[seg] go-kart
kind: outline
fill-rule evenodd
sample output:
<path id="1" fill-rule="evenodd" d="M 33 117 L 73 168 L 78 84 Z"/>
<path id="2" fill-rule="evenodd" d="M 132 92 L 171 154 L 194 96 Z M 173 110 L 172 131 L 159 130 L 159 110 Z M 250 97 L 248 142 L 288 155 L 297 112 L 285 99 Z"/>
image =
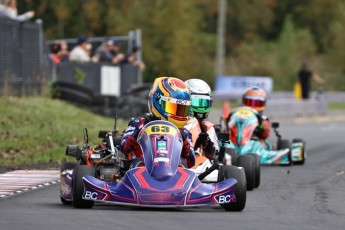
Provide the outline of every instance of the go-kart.
<path id="1" fill-rule="evenodd" d="M 121 138 L 116 131 L 99 131 L 99 138 L 103 138 L 101 144 L 90 146 L 89 143 L 88 132 L 86 128 L 84 130 L 84 146 L 81 148 L 76 145 L 67 145 L 65 154 L 76 158 L 80 162 L 66 162 L 62 164 L 60 178 L 60 199 L 63 204 L 72 204 L 77 207 L 79 201 L 74 199 L 73 198 L 73 193 L 77 191 L 76 182 L 79 175 L 79 170 L 75 170 L 75 168 L 86 167 L 92 168 L 93 176 L 104 181 L 119 181 L 124 175 L 125 171 L 129 169 L 130 161 L 128 158 L 119 152 L 116 147 L 120 142 Z"/>
<path id="2" fill-rule="evenodd" d="M 279 123 L 272 123 L 272 126 L 277 137 L 277 148 L 275 148 L 267 141 L 263 142 L 259 140 L 259 138 L 255 137 L 254 133 L 259 124 L 259 119 L 256 111 L 248 107 L 240 107 L 235 109 L 230 118 L 229 124 L 230 136 L 230 140 L 237 150 L 238 155 L 252 154 L 256 154 L 260 156 L 260 164 L 265 165 L 291 165 L 291 163 L 300 163 L 304 162 L 304 142 L 300 139 L 294 139 L 292 146 L 289 140 L 283 139 L 281 137 L 277 130 Z"/>
<path id="3" fill-rule="evenodd" d="M 306 148 L 306 144 L 304 140 L 299 138 L 294 138 L 290 144 L 290 141 L 286 139 L 282 139 L 282 138 L 281 134 L 276 130 L 280 127 L 278 122 L 272 122 L 272 127 L 276 136 L 277 140 L 277 149 L 290 148 L 291 152 L 291 160 L 292 164 L 301 165 L 303 165 L 307 156 Z M 270 144 L 270 143 L 266 141 L 264 146 L 266 146 L 266 149 L 270 150 L 274 150 L 276 148 Z"/>
<path id="4" fill-rule="evenodd" d="M 228 211 L 240 211 L 244 209 L 246 200 L 246 188 L 244 171 L 234 166 L 227 166 L 221 167 L 221 172 L 219 176 L 220 183 L 206 184 L 202 183 L 196 174 L 192 170 L 184 168 L 180 163 L 180 155 L 183 143 L 181 134 L 177 127 L 171 123 L 166 121 L 152 121 L 145 125 L 140 132 L 137 139 L 143 153 L 144 161 L 126 172 L 123 178 L 118 182 L 106 182 L 94 177 L 95 171 L 94 167 L 84 165 L 80 165 L 74 168 L 74 180 L 73 201 L 77 201 L 75 207 L 80 208 L 89 208 L 93 207 L 95 201 L 123 205 L 134 206 L 157 207 L 191 207 L 205 205 L 219 205 Z"/>
<path id="5" fill-rule="evenodd" d="M 188 121 L 185 127 L 187 129 L 191 132 L 196 156 L 196 162 L 192 169 L 197 175 L 201 175 L 206 171 L 210 171 L 212 172 L 201 181 L 206 182 L 217 182 L 219 170 L 213 170 L 212 163 L 203 153 L 203 149 L 200 147 L 205 143 L 200 143 L 199 135 L 203 134 L 207 136 L 214 142 L 218 142 L 219 149 L 221 154 L 217 154 L 216 159 L 219 163 L 220 161 L 222 165 L 229 165 L 238 166 L 244 168 L 247 184 L 247 190 L 250 191 L 254 189 L 254 184 L 250 182 L 255 180 L 255 178 L 260 178 L 260 166 L 255 164 L 255 160 L 258 160 L 256 156 L 247 155 L 237 156 L 237 152 L 234 146 L 230 144 L 229 138 L 229 134 L 220 132 L 217 134 L 213 129 L 207 130 L 206 126 L 202 122 L 195 118 L 191 116 Z"/>

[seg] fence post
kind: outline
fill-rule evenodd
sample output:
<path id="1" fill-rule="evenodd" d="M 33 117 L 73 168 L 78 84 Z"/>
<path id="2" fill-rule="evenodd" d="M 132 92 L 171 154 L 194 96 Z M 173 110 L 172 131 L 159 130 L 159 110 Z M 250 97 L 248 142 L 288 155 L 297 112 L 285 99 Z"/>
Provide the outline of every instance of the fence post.
<path id="1" fill-rule="evenodd" d="M 143 53 L 142 45 L 142 36 L 141 29 L 136 29 L 135 32 L 135 36 L 136 34 L 135 39 L 136 45 L 140 47 L 141 52 L 139 52 L 138 59 L 140 61 L 142 61 L 142 51 Z M 142 71 L 139 70 L 138 73 L 138 83 L 141 84 L 142 82 Z"/>

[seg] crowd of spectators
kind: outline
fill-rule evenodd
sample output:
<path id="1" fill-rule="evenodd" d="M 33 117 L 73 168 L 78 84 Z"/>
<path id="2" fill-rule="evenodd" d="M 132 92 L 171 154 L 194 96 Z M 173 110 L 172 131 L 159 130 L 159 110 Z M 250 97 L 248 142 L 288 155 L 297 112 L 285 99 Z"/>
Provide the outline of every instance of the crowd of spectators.
<path id="1" fill-rule="evenodd" d="M 64 61 L 69 61 L 87 63 L 95 63 L 116 64 L 114 65 L 131 63 L 132 64 L 141 70 L 145 70 L 145 64 L 140 60 L 138 56 L 140 51 L 140 47 L 135 45 L 132 47 L 131 51 L 126 55 L 121 52 L 121 42 L 117 40 L 108 40 L 104 42 L 98 47 L 97 47 L 92 55 L 92 46 L 87 37 L 82 36 L 77 39 L 77 41 L 75 45 L 69 53 L 68 46 L 65 41 L 61 40 L 57 42 L 51 46 L 51 52 L 50 56 L 53 63 L 58 64 Z"/>
<path id="2" fill-rule="evenodd" d="M 58 41 L 50 47 L 50 57 L 53 63 L 58 64 L 64 61 L 87 62 L 97 63 L 118 64 L 124 64 L 128 63 L 132 64 L 137 67 L 141 70 L 144 70 L 145 65 L 138 57 L 140 51 L 140 47 L 135 45 L 133 46 L 131 51 L 126 55 L 121 52 L 121 45 L 120 41 L 116 40 L 108 40 L 103 43 L 95 50 L 94 54 L 92 54 L 92 46 L 87 37 L 83 36 L 78 38 L 77 42 L 71 51 L 68 50 L 68 46 L 66 42 L 62 40 Z M 34 17 L 35 13 L 34 11 L 29 11 L 23 14 L 18 15 L 17 8 L 17 0 L 0 0 L 0 17 L 10 18 L 10 19 L 23 22 L 28 20 Z"/>

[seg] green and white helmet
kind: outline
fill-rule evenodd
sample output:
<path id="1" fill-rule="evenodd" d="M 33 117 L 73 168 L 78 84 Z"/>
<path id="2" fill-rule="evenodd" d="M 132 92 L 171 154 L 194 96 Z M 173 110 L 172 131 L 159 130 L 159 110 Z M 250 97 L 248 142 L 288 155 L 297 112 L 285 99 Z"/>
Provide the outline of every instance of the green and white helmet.
<path id="1" fill-rule="evenodd" d="M 192 115 L 198 119 L 203 119 L 207 118 L 212 106 L 212 94 L 210 86 L 204 81 L 200 79 L 190 79 L 186 81 L 185 82 L 191 94 L 191 104 L 190 111 L 191 115 Z"/>

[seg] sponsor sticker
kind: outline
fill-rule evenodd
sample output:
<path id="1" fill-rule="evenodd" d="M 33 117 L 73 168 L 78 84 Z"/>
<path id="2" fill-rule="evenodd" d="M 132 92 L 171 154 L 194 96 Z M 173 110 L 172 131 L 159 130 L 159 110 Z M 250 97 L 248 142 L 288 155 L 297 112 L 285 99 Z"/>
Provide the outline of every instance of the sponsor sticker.
<path id="1" fill-rule="evenodd" d="M 221 195 L 217 197 L 216 198 L 217 202 L 220 204 L 228 203 L 233 202 L 237 201 L 236 200 L 235 196 L 233 195 L 235 194 L 226 194 L 228 195 L 223 194 L 225 195 Z"/>

